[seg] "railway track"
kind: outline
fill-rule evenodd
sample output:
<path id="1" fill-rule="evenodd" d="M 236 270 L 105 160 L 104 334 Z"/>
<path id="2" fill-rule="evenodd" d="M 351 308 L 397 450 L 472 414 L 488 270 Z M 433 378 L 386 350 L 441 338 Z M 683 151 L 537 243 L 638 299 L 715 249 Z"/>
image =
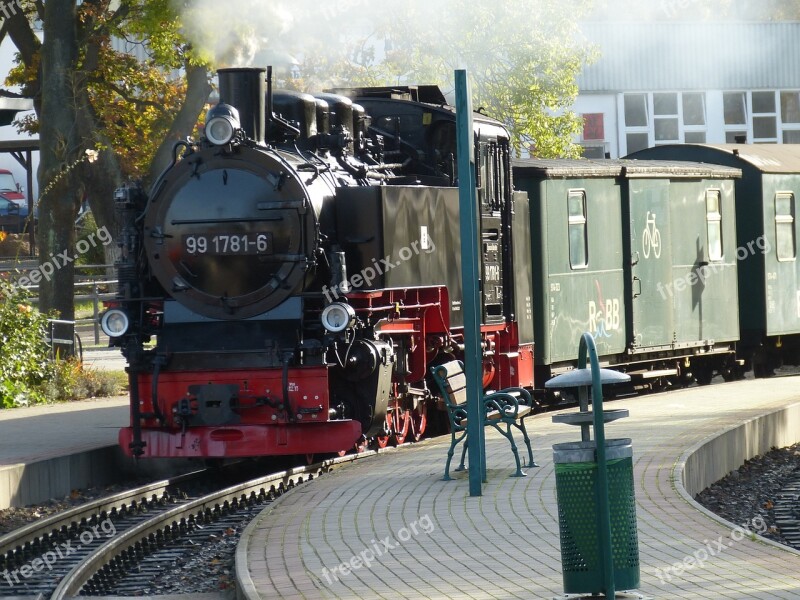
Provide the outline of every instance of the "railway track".
<path id="1" fill-rule="evenodd" d="M 165 510 L 168 505 L 181 501 L 183 494 L 181 488 L 200 480 L 207 472 L 203 470 L 149 484 L 97 499 L 32 523 L 0 537 L 0 597 L 17 596 L 47 597 L 55 588 L 59 577 L 69 571 L 69 567 L 103 538 L 143 520 L 149 512 Z"/>
<path id="2" fill-rule="evenodd" d="M 0 597 L 15 596 L 60 600 L 80 595 L 142 596 L 142 590 L 168 565 L 174 564 L 187 546 L 197 546 L 226 535 L 232 525 L 252 518 L 268 504 L 283 493 L 340 465 L 376 453 L 369 451 L 353 456 L 347 456 L 260 477 L 202 494 L 188 494 L 182 489 L 207 474 L 200 472 L 154 483 L 91 502 L 28 525 L 0 538 Z"/>

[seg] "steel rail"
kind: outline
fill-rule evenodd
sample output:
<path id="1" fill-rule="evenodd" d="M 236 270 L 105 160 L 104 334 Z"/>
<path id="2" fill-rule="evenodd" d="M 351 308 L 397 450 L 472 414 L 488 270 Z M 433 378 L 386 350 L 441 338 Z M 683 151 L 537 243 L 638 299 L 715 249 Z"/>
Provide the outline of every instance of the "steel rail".
<path id="1" fill-rule="evenodd" d="M 64 600 L 77 595 L 82 587 L 106 565 L 115 561 L 118 555 L 163 530 L 178 524 L 182 520 L 222 507 L 233 500 L 245 502 L 255 494 L 268 494 L 279 495 L 300 484 L 313 479 L 332 470 L 335 466 L 377 454 L 374 450 L 358 454 L 342 457 L 307 466 L 279 472 L 225 488 L 159 513 L 151 518 L 124 531 L 95 549 L 68 573 L 59 584 L 51 596 L 49 600 Z"/>
<path id="2" fill-rule="evenodd" d="M 169 487 L 173 487 L 198 478 L 207 472 L 207 470 L 199 470 L 190 473 L 159 481 L 93 500 L 43 519 L 31 523 L 0 537 L 0 557 L 38 541 L 44 542 L 48 536 L 55 534 L 63 526 L 69 526 L 75 523 L 79 523 L 84 519 L 89 519 L 104 512 L 108 512 L 136 502 L 150 501 L 154 496 L 161 496 Z"/>

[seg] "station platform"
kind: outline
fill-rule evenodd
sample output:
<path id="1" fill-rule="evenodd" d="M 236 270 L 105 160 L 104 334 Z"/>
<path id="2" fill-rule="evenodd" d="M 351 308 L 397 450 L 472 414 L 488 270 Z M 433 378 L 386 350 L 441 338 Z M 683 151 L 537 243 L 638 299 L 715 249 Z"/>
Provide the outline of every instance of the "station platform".
<path id="1" fill-rule="evenodd" d="M 247 529 L 237 551 L 238 598 L 348 598 L 523 599 L 564 597 L 563 589 L 552 444 L 580 440 L 580 428 L 551 423 L 551 413 L 537 415 L 526 420 L 539 467 L 527 469 L 527 478 L 513 478 L 514 462 L 508 443 L 490 428 L 486 430 L 488 481 L 481 497 L 469 497 L 468 473 L 454 473 L 455 481 L 442 481 L 449 436 L 358 461 L 284 495 L 262 513 Z M 606 438 L 632 438 L 641 572 L 640 597 L 657 598 L 795 600 L 800 597 L 800 553 L 754 535 L 743 535 L 734 525 L 754 528 L 752 523 L 730 524 L 692 502 L 693 495 L 751 457 L 775 446 L 786 446 L 800 439 L 800 377 L 786 377 L 699 387 L 614 401 L 607 408 L 629 408 L 631 417 L 606 425 Z"/>
<path id="2" fill-rule="evenodd" d="M 62 497 L 77 487 L 103 483 L 114 477 L 118 464 L 117 438 L 119 429 L 129 422 L 128 396 L 0 410 L 0 509 L 34 503 L 56 497 Z"/>

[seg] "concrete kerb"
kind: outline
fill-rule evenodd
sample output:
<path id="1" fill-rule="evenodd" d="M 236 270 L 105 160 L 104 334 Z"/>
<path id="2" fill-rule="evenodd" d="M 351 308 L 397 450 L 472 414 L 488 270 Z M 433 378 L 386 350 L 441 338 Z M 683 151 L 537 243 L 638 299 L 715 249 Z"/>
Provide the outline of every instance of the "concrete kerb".
<path id="1" fill-rule="evenodd" d="M 800 441 L 800 401 L 777 410 L 766 413 L 710 435 L 684 451 L 673 466 L 671 478 L 674 487 L 685 501 L 707 517 L 729 529 L 736 529 L 740 525 L 731 522 L 708 510 L 694 499 L 695 495 L 733 470 L 738 469 L 745 461 L 769 451 L 773 447 L 785 447 Z M 800 556 L 800 551 L 775 541 L 756 534 L 756 539 L 760 542 L 793 554 Z M 706 469 L 701 475 L 692 470 L 693 466 L 710 464 L 716 469 Z M 759 432 L 757 443 L 748 443 L 748 433 Z M 722 464 L 717 458 L 724 457 Z M 691 488 L 687 491 L 687 480 Z M 782 420 L 779 427 L 775 423 Z"/>

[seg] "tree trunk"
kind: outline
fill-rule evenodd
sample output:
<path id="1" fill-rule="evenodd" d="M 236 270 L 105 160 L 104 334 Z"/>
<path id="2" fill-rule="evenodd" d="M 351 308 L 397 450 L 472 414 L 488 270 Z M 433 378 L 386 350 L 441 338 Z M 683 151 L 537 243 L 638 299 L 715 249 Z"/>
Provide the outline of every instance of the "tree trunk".
<path id="1" fill-rule="evenodd" d="M 44 35 L 41 56 L 42 80 L 42 106 L 40 116 L 39 210 L 40 286 L 40 309 L 44 312 L 55 311 L 60 319 L 74 320 L 74 291 L 75 219 L 80 200 L 80 190 L 73 175 L 82 155 L 75 126 L 76 120 L 74 78 L 77 57 L 76 0 L 48 0 L 45 4 Z"/>
<path id="2" fill-rule="evenodd" d="M 105 227 L 115 238 L 117 233 L 116 218 L 113 197 L 114 190 L 120 185 L 123 176 L 111 143 L 102 132 L 96 115 L 90 101 L 87 87 L 84 83 L 77 92 L 77 129 L 85 147 L 90 148 L 99 146 L 104 149 L 99 151 L 96 162 L 90 166 L 87 162 L 81 172 L 83 185 L 92 212 L 99 229 Z"/>
<path id="3" fill-rule="evenodd" d="M 192 65 L 186 62 L 187 90 L 185 99 L 168 132 L 158 149 L 151 163 L 146 184 L 151 185 L 171 161 L 174 144 L 181 140 L 185 140 L 192 132 L 200 114 L 212 90 L 211 86 L 208 80 L 208 71 L 206 67 Z"/>

